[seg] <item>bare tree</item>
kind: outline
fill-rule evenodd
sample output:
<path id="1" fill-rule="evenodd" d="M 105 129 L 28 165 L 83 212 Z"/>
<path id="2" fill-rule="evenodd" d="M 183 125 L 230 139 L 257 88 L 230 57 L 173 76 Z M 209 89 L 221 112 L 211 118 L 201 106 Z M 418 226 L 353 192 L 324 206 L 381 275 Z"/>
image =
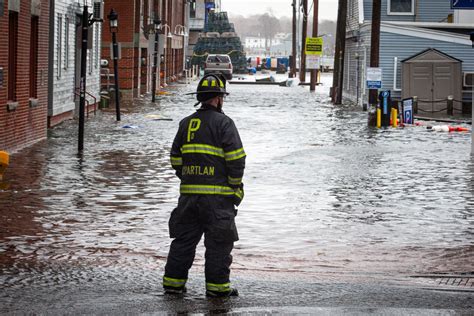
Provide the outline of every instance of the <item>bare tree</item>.
<path id="1" fill-rule="evenodd" d="M 259 19 L 260 23 L 260 28 L 262 32 L 263 37 L 265 38 L 265 49 L 267 52 L 269 51 L 271 46 L 271 42 L 273 38 L 277 33 L 281 31 L 281 28 L 279 20 L 275 16 L 268 14 L 270 13 L 264 13 L 266 14 L 261 15 Z"/>

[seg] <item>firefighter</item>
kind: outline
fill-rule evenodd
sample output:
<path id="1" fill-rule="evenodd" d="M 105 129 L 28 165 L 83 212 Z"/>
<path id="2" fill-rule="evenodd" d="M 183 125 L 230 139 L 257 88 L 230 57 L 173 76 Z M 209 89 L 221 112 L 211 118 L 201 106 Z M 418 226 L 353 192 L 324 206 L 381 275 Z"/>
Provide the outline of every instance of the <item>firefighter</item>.
<path id="1" fill-rule="evenodd" d="M 171 214 L 169 225 L 170 236 L 173 240 L 170 247 L 163 280 L 164 293 L 173 294 L 181 294 L 187 291 L 185 286 L 188 276 L 188 271 L 192 266 L 197 245 L 204 233 L 205 261 L 206 295 L 212 297 L 238 296 L 238 290 L 231 287 L 229 277 L 232 260 L 231 252 L 238 235 L 235 223 L 236 208 L 243 198 L 243 177 L 246 155 L 238 132 L 233 120 L 223 113 L 222 108 L 226 94 L 225 79 L 217 75 L 209 74 L 202 78 L 195 93 L 201 106 L 196 112 L 181 121 L 171 149 L 171 163 L 181 181 L 178 205 Z"/>

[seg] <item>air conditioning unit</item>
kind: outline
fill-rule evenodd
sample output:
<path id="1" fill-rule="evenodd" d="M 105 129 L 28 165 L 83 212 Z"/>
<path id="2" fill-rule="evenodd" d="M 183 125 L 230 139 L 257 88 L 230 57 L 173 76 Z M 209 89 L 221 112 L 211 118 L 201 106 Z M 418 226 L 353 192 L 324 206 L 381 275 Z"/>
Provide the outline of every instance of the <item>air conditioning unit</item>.
<path id="1" fill-rule="evenodd" d="M 463 86 L 466 87 L 473 87 L 474 85 L 474 72 L 464 72 L 463 75 Z"/>
<path id="2" fill-rule="evenodd" d="M 93 7 L 93 20 L 103 22 L 104 18 L 104 4 L 102 0 L 94 0 Z"/>

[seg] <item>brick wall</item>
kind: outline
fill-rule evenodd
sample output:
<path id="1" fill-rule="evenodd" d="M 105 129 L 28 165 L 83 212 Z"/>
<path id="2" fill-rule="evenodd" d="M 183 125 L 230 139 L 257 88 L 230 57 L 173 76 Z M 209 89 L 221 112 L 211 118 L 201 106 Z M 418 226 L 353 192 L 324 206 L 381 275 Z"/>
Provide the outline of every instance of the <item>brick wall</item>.
<path id="1" fill-rule="evenodd" d="M 105 15 L 109 14 L 112 7 L 118 14 L 118 18 L 119 24 L 117 36 L 117 40 L 121 45 L 121 58 L 118 63 L 119 67 L 119 84 L 121 91 L 125 94 L 136 96 L 150 91 L 152 55 L 148 54 L 148 48 L 149 44 L 144 34 L 143 30 L 144 26 L 152 23 L 151 16 L 154 11 L 158 11 L 163 24 L 167 23 L 170 27 L 172 33 L 174 33 L 176 25 L 180 24 L 184 26 L 185 0 L 105 0 Z M 169 46 L 166 50 L 166 54 L 167 78 L 177 75 L 181 75 L 183 68 L 183 49 L 172 49 Z M 109 70 L 113 74 L 113 60 L 111 59 L 110 46 L 112 40 L 108 20 L 106 20 L 102 40 L 102 58 L 109 60 Z M 161 63 L 160 68 L 163 69 L 165 63 Z"/>
<path id="2" fill-rule="evenodd" d="M 0 150 L 15 151 L 46 138 L 48 71 L 48 38 L 49 16 L 49 5 L 47 0 L 39 0 L 35 1 L 27 0 L 9 1 L 19 4 L 18 23 L 18 42 L 16 94 L 18 105 L 14 111 L 7 111 L 7 99 L 8 71 L 10 66 L 8 63 L 9 9 L 7 0 L 4 4 L 3 13 L 0 17 L 0 63 L 0 68 L 3 68 L 3 83 L 0 87 Z M 30 32 L 32 12 L 32 5 L 39 4 L 39 28 L 37 86 L 37 94 L 38 104 L 30 108 Z"/>

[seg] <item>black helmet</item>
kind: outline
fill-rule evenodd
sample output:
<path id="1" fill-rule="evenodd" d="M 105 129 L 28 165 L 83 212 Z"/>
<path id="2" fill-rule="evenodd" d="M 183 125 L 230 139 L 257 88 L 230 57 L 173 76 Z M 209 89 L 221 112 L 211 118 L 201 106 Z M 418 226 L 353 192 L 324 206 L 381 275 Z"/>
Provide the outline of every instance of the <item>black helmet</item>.
<path id="1" fill-rule="evenodd" d="M 197 94 L 199 100 L 199 95 L 204 94 L 223 95 L 221 94 L 230 95 L 226 90 L 226 81 L 224 77 L 219 74 L 206 74 L 200 81 L 197 88 L 197 91 L 189 94 Z"/>
<path id="2" fill-rule="evenodd" d="M 220 74 L 206 74 L 200 81 L 197 88 L 197 92 L 189 93 L 187 94 L 190 95 L 196 94 L 198 102 L 193 106 L 197 106 L 200 102 L 205 102 L 219 96 L 226 95 L 230 95 L 226 90 L 226 81 L 224 77 Z"/>

